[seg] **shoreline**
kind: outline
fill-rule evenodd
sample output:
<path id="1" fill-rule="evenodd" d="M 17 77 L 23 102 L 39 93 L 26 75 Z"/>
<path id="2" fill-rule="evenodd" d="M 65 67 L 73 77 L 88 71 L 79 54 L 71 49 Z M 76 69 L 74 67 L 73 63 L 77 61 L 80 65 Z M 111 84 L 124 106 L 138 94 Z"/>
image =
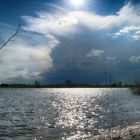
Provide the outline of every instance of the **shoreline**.
<path id="1" fill-rule="evenodd" d="M 119 87 L 107 86 L 31 86 L 33 85 L 29 86 L 31 85 L 27 86 L 14 86 L 8 85 L 10 86 L 0 86 L 0 89 L 7 88 L 99 88 L 103 89 L 104 88 L 109 88 L 107 89 L 112 88 L 123 88 L 121 89 L 125 88 L 136 89 L 140 89 L 140 87 L 130 87 L 132 86 L 128 87 L 123 86 Z"/>
<path id="2" fill-rule="evenodd" d="M 134 124 L 136 125 L 132 125 L 125 128 L 119 129 L 121 128 L 115 128 L 110 131 L 112 132 L 108 131 L 102 133 L 102 134 L 94 136 L 92 136 L 82 139 L 85 140 L 140 140 L 140 124 Z"/>

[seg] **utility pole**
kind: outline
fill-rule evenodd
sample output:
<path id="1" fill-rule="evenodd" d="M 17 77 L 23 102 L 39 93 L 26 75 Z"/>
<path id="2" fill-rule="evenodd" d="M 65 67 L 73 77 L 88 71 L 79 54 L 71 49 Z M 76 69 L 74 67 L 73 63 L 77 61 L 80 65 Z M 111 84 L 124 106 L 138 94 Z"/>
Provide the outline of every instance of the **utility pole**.
<path id="1" fill-rule="evenodd" d="M 111 87 L 112 81 L 112 74 L 109 74 L 109 81 Z"/>
<path id="2" fill-rule="evenodd" d="M 104 73 L 104 77 L 105 87 L 107 84 L 107 72 Z"/>

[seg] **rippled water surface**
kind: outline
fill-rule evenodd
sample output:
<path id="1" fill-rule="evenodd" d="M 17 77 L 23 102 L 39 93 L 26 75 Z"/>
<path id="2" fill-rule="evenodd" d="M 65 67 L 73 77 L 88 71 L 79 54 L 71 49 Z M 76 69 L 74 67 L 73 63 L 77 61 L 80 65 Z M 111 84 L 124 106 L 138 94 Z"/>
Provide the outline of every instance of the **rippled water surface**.
<path id="1" fill-rule="evenodd" d="M 138 124 L 140 121 L 140 96 L 133 95 L 129 89 L 106 89 L 90 88 L 82 89 L 78 88 L 74 89 L 64 88 L 66 89 L 0 89 L 0 140 L 43 140 L 41 139 L 50 140 L 59 140 L 68 139 L 73 140 L 87 136 L 94 135 L 98 134 L 108 129 L 115 127 L 125 127 L 129 125 L 132 125 L 137 122 Z"/>

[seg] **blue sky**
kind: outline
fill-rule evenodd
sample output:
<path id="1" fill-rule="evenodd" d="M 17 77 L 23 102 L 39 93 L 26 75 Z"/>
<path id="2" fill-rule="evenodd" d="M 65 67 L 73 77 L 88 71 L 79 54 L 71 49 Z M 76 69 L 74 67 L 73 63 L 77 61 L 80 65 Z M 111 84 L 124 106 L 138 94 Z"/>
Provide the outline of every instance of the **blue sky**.
<path id="1" fill-rule="evenodd" d="M 4 22 L 11 24 L 16 24 L 17 21 L 21 22 L 20 16 L 23 15 L 35 15 L 36 12 L 42 10 L 47 10 L 51 9 L 45 4 L 55 4 L 61 6 L 66 6 L 66 1 L 69 1 L 67 0 L 31 0 L 33 1 L 25 0 L 11 0 L 13 1 L 5 0 L 0 0 L 0 10 L 1 8 L 0 17 L 1 21 Z M 101 1 L 94 0 L 90 0 L 90 3 L 88 3 L 88 8 L 93 11 L 95 11 L 100 14 L 105 14 L 114 13 L 118 11 L 127 1 L 125 0 L 99 0 Z M 72 6 L 67 6 L 67 8 L 70 8 Z M 135 2 L 137 2 L 137 0 L 132 1 Z"/>
<path id="2" fill-rule="evenodd" d="M 38 79 L 43 83 L 61 83 L 67 80 L 71 80 L 74 82 L 104 83 L 104 72 L 112 75 L 112 82 L 121 81 L 129 83 L 134 82 L 140 82 L 140 27 L 140 4 L 138 0 L 129 1 L 123 0 L 85 0 L 83 5 L 77 5 L 71 0 L 34 0 L 30 1 L 26 0 L 15 0 L 11 1 L 7 0 L 0 0 L 0 43 L 2 44 L 16 29 L 18 24 L 21 23 L 21 28 L 19 33 L 0 53 L 1 66 L 0 73 L 0 78 L 1 82 L 11 82 L 9 83 L 17 82 L 24 83 L 26 82 L 31 83 Z"/>

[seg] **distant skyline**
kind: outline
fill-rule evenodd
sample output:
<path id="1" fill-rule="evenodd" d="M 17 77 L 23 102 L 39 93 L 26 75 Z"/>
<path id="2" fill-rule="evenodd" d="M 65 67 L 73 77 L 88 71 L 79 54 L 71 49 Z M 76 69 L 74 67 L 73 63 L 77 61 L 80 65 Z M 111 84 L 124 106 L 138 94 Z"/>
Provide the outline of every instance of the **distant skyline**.
<path id="1" fill-rule="evenodd" d="M 11 1 L 7 0 L 0 0 L 0 45 L 13 33 L 14 33 L 19 23 L 22 25 L 17 36 L 4 48 L 0 52 L 0 82 L 21 83 L 34 83 L 35 80 L 39 80 L 43 83 L 64 83 L 65 80 L 69 80 L 80 83 L 104 83 L 104 73 L 106 72 L 113 77 L 111 77 L 112 82 L 121 81 L 127 83 L 136 82 L 140 82 L 140 0 L 134 0 L 84 0 L 84 4 L 75 4 L 74 0 L 55 0 L 15 0 Z"/>

